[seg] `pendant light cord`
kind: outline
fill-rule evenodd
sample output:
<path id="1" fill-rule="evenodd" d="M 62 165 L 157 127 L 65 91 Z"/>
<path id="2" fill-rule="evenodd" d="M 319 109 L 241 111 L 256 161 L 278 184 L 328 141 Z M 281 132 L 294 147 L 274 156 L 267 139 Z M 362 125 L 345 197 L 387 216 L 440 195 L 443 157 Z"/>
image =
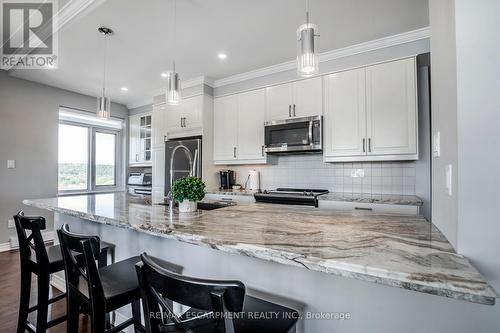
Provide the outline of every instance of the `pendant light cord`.
<path id="1" fill-rule="evenodd" d="M 103 74 L 103 97 L 105 96 L 105 92 L 106 76 L 106 54 L 107 38 L 107 34 L 104 34 L 104 60 L 103 69 L 104 67 Z"/>
<path id="2" fill-rule="evenodd" d="M 176 0 L 173 0 L 173 70 L 175 73 L 175 66 L 176 48 Z"/>
<path id="3" fill-rule="evenodd" d="M 309 0 L 306 0 L 306 26 L 309 27 Z"/>

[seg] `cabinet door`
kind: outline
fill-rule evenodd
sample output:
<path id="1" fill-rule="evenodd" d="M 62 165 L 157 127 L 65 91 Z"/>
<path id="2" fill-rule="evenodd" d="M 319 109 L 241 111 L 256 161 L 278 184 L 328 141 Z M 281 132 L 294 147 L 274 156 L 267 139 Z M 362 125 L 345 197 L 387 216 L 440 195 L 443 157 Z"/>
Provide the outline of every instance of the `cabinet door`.
<path id="1" fill-rule="evenodd" d="M 238 95 L 237 146 L 236 158 L 239 160 L 250 160 L 263 159 L 265 158 L 264 149 L 264 133 L 265 111 L 265 93 L 264 89 L 260 89 L 244 93 Z"/>
<path id="2" fill-rule="evenodd" d="M 216 98 L 214 101 L 214 161 L 227 161 L 235 159 L 236 137 L 237 123 L 237 115 L 238 103 L 236 94 L 231 96 Z"/>
<path id="3" fill-rule="evenodd" d="M 185 117 L 185 127 L 191 128 L 198 127 L 202 127 L 202 96 L 198 96 L 189 98 L 182 100 L 180 105 L 181 111 L 181 117 Z"/>
<path id="4" fill-rule="evenodd" d="M 166 112 L 165 105 L 164 104 L 160 105 L 156 105 L 153 107 L 152 126 L 152 139 L 153 143 L 152 144 L 153 148 L 163 148 L 166 134 Z"/>
<path id="5" fill-rule="evenodd" d="M 365 99 L 365 68 L 354 70 L 346 71 L 325 76 L 325 103 L 324 126 L 325 131 L 324 140 L 324 156 L 355 156 L 366 155 L 366 122 Z"/>
<path id="6" fill-rule="evenodd" d="M 181 124 L 181 118 L 183 117 L 182 100 L 180 105 L 165 105 L 166 117 L 166 131 L 169 132 L 178 131 L 182 129 Z"/>
<path id="7" fill-rule="evenodd" d="M 291 107 L 293 103 L 292 90 L 292 84 L 283 84 L 266 88 L 266 118 L 268 121 L 275 120 L 280 120 L 285 119 L 291 117 Z"/>
<path id="8" fill-rule="evenodd" d="M 140 141 L 140 162 L 151 162 L 152 136 L 152 114 L 147 114 L 149 115 L 144 115 L 140 116 L 140 125 L 139 129 L 140 135 L 139 133 Z"/>
<path id="9" fill-rule="evenodd" d="M 302 117 L 322 115 L 323 113 L 323 104 L 322 77 L 316 77 L 314 78 L 293 82 L 293 93 L 292 116 L 297 117 Z"/>
<path id="10" fill-rule="evenodd" d="M 140 116 L 130 116 L 129 119 L 129 163 L 133 164 L 140 162 Z"/>
<path id="11" fill-rule="evenodd" d="M 368 155 L 376 155 L 417 154 L 417 123 L 415 59 L 409 58 L 368 67 L 366 68 L 367 121 Z"/>

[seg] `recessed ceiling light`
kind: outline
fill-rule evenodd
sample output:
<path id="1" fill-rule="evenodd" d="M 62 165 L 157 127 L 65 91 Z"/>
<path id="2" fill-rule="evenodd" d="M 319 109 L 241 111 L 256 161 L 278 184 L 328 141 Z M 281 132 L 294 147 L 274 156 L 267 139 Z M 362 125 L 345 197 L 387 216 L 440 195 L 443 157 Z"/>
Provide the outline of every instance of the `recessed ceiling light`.
<path id="1" fill-rule="evenodd" d="M 125 92 L 129 90 L 128 89 L 127 87 L 121 87 L 121 91 Z"/>
<path id="2" fill-rule="evenodd" d="M 161 76 L 164 78 L 168 77 L 167 76 L 167 73 L 163 72 L 162 74 L 161 72 Z"/>
<path id="3" fill-rule="evenodd" d="M 219 59 L 223 60 L 227 58 L 227 54 L 223 53 L 219 53 L 218 56 Z"/>

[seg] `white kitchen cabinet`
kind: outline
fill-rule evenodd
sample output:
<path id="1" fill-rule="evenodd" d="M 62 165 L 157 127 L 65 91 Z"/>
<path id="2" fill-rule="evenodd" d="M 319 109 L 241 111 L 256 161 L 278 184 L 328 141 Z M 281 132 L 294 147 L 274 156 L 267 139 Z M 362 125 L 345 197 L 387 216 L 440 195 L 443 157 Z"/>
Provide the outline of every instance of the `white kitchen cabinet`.
<path id="1" fill-rule="evenodd" d="M 165 171 L 165 150 L 162 146 L 162 148 L 154 148 L 152 151 L 152 197 L 154 203 L 159 203 L 163 202 L 164 195 Z"/>
<path id="2" fill-rule="evenodd" d="M 418 139 L 417 120 L 415 58 L 408 58 L 367 67 L 331 74 L 324 77 L 324 100 L 325 104 L 324 119 L 324 161 L 329 162 L 403 160 L 418 160 L 418 150 L 417 145 Z"/>
<path id="3" fill-rule="evenodd" d="M 224 161 L 228 162 L 236 159 L 237 131 L 237 112 L 238 106 L 237 95 L 232 95 L 230 96 L 222 97 L 214 99 L 214 154 L 213 154 L 215 163 Z"/>
<path id="4" fill-rule="evenodd" d="M 324 81 L 325 90 L 324 91 L 325 104 L 324 125 L 324 157 L 352 156 L 362 156 L 366 155 L 366 119 L 365 96 L 365 68 L 341 72 L 325 76 Z"/>
<path id="5" fill-rule="evenodd" d="M 312 78 L 274 86 L 266 88 L 266 117 L 267 121 L 278 120 L 295 117 L 303 117 L 321 115 L 323 114 L 322 85 L 322 77 Z"/>
<path id="6" fill-rule="evenodd" d="M 241 161 L 246 160 L 257 160 L 265 158 L 264 147 L 264 133 L 265 111 L 265 91 L 262 89 L 239 94 L 237 97 L 238 101 L 237 124 L 237 142 L 236 159 Z"/>
<path id="7" fill-rule="evenodd" d="M 417 122 L 415 58 L 410 58 L 367 67 L 366 72 L 366 94 L 368 151 L 368 155 L 400 155 L 417 153 Z"/>
<path id="8" fill-rule="evenodd" d="M 129 117 L 129 165 L 151 165 L 152 132 L 152 114 L 143 114 Z"/>
<path id="9" fill-rule="evenodd" d="M 165 104 L 158 105 L 154 105 L 153 108 L 152 131 L 152 149 L 159 148 L 164 148 L 164 144 L 166 137 L 167 132 L 166 119 L 166 115 Z"/>
<path id="10" fill-rule="evenodd" d="M 265 89 L 261 89 L 220 98 L 216 98 L 214 102 L 214 160 L 215 164 L 261 164 L 267 162 L 264 150 L 264 132 L 265 110 Z"/>
<path id="11" fill-rule="evenodd" d="M 382 204 L 383 203 L 362 203 L 342 201 L 318 200 L 318 208 L 327 210 L 348 211 L 355 213 L 359 213 L 370 212 L 380 214 L 412 215 L 418 216 L 420 212 L 420 206 L 410 205 Z"/>
<path id="12" fill-rule="evenodd" d="M 200 135 L 202 134 L 203 124 L 203 116 L 202 112 L 203 106 L 203 95 L 182 99 L 179 105 L 166 105 L 166 131 L 167 138 L 171 139 L 181 137 Z"/>

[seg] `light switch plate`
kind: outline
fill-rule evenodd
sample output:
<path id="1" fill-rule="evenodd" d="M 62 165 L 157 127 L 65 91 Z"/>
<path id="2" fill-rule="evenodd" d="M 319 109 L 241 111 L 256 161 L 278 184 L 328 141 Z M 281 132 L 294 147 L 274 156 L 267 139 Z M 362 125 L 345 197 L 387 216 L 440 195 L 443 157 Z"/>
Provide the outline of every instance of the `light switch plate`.
<path id="1" fill-rule="evenodd" d="M 432 151 L 433 157 L 440 157 L 440 132 L 436 132 L 433 136 L 433 140 L 432 147 L 433 147 Z"/>
<path id="2" fill-rule="evenodd" d="M 453 193 L 452 188 L 452 178 L 453 180 L 452 173 L 452 165 L 450 164 L 449 163 L 446 167 L 446 176 L 445 174 L 446 180 L 446 186 L 447 194 L 451 197 Z"/>
<path id="3" fill-rule="evenodd" d="M 10 169 L 14 169 L 15 167 L 15 160 L 7 160 L 7 168 Z"/>
<path id="4" fill-rule="evenodd" d="M 364 169 L 355 169 L 351 171 L 351 177 L 356 178 L 363 178 L 364 176 Z"/>
<path id="5" fill-rule="evenodd" d="M 10 229 L 15 228 L 15 226 L 14 219 L 8 219 L 8 228 Z"/>

